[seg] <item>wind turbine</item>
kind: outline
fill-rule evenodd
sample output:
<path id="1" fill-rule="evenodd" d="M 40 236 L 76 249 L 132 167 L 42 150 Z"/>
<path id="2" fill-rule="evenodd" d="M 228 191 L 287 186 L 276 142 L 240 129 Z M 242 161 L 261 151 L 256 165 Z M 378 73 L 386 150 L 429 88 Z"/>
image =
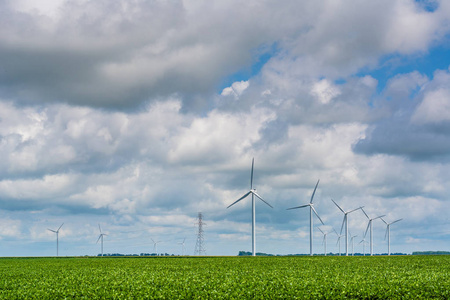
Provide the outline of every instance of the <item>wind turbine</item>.
<path id="1" fill-rule="evenodd" d="M 399 219 L 394 221 L 390 223 L 387 223 L 382 217 L 381 220 L 387 225 L 385 237 L 385 240 L 387 235 L 388 239 L 388 255 L 390 255 L 390 225 L 391 225 L 402 220 L 403 219 Z"/>
<path id="2" fill-rule="evenodd" d="M 185 244 L 185 242 L 186 238 L 184 238 L 183 242 L 181 242 L 177 243 L 182 245 L 182 256 L 184 256 Z"/>
<path id="3" fill-rule="evenodd" d="M 303 205 L 286 209 L 289 210 L 307 207 L 309 206 L 310 210 L 310 256 L 313 256 L 313 211 L 315 214 L 323 225 L 324 225 L 323 221 L 322 220 L 315 209 L 313 204 L 313 200 L 317 187 L 319 183 L 320 179 L 317 182 L 311 197 L 310 202 L 310 203 Z"/>
<path id="4" fill-rule="evenodd" d="M 101 240 L 101 255 L 103 258 L 103 237 L 108 234 L 102 233 L 102 231 L 100 225 L 101 224 L 98 224 L 100 233 L 98 239 L 96 243 L 100 242 L 98 241 Z"/>
<path id="5" fill-rule="evenodd" d="M 237 200 L 227 207 L 227 209 L 245 198 L 249 195 L 251 194 L 252 196 L 252 256 L 256 256 L 256 246 L 255 221 L 255 196 L 258 198 L 270 207 L 273 208 L 270 204 L 263 199 L 257 192 L 256 189 L 253 189 L 253 175 L 254 163 L 254 159 L 253 157 L 252 162 L 251 175 L 250 190 L 245 194 Z"/>
<path id="6" fill-rule="evenodd" d="M 59 256 L 59 232 L 64 223 L 63 222 L 57 230 L 47 229 L 50 231 L 56 233 L 57 249 L 57 256 Z"/>
<path id="7" fill-rule="evenodd" d="M 368 219 L 369 220 L 368 225 L 365 232 L 364 237 L 365 237 L 370 226 L 370 256 L 373 256 L 373 233 L 372 224 L 373 220 L 375 220 L 384 217 L 385 215 L 378 216 L 374 218 L 371 219 L 366 213 L 363 209 L 361 209 L 364 213 Z"/>
<path id="8" fill-rule="evenodd" d="M 326 238 L 328 233 L 329 232 L 326 232 L 322 231 L 318 226 L 319 231 L 320 230 L 324 237 L 323 238 L 324 252 L 324 256 L 326 256 L 327 250 Z"/>
<path id="9" fill-rule="evenodd" d="M 352 256 L 354 256 L 354 238 L 358 236 L 356 235 L 352 236 L 351 237 L 350 242 L 352 246 Z"/>
<path id="10" fill-rule="evenodd" d="M 151 239 L 154 244 L 154 250 L 156 254 L 157 257 L 158 255 L 157 248 L 157 244 L 161 242 L 162 241 L 157 241 L 155 242 L 151 237 Z"/>
<path id="11" fill-rule="evenodd" d="M 342 230 L 344 226 L 344 222 L 345 224 L 345 240 L 346 256 L 348 256 L 348 214 L 349 214 L 357 210 L 362 209 L 362 207 L 359 207 L 355 209 L 349 211 L 345 211 L 332 199 L 331 199 L 336 206 L 341 210 L 344 215 L 343 221 L 341 227 L 340 234 L 342 234 Z"/>
<path id="12" fill-rule="evenodd" d="M 341 249 L 340 245 L 341 245 L 340 242 L 341 237 L 345 235 L 339 234 L 333 229 L 336 234 L 338 237 L 337 244 L 335 245 L 338 245 L 339 243 L 339 254 L 337 255 L 341 256 Z"/>
<path id="13" fill-rule="evenodd" d="M 363 256 L 365 256 L 365 244 L 368 242 L 364 239 L 366 238 L 364 236 L 362 240 L 359 244 L 363 243 Z"/>

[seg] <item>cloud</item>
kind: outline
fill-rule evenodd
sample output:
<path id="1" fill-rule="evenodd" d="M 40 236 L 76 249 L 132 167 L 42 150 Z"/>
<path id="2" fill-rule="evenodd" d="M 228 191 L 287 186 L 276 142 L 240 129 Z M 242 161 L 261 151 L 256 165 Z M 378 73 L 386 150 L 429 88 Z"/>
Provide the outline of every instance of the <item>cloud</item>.
<path id="1" fill-rule="evenodd" d="M 440 89 L 439 90 L 431 91 L 425 95 L 423 101 L 419 104 L 411 118 L 411 121 L 414 123 L 424 124 L 429 123 L 444 123 L 450 121 L 450 89 Z"/>
<path id="2" fill-rule="evenodd" d="M 210 3 L 203 1 L 117 1 L 113 4 L 106 1 L 90 1 L 69 0 L 52 3 L 45 2 L 38 6 L 29 1 L 3 2 L 2 9 L 5 13 L 2 22 L 0 56 L 3 63 L 0 73 L 0 95 L 6 98 L 15 98 L 23 103 L 41 103 L 56 102 L 118 109 L 139 107 L 143 103 L 174 94 L 182 95 L 184 107 L 193 109 L 207 105 L 200 95 L 211 95 L 223 78 L 250 66 L 260 53 L 254 51 L 276 43 L 282 50 L 272 58 L 299 74 L 318 76 L 344 77 L 367 65 L 374 66 L 380 56 L 393 52 L 410 53 L 426 50 L 428 46 L 447 33 L 446 18 L 449 6 L 442 2 L 435 11 L 428 11 L 411 1 L 379 1 L 371 4 L 328 1 L 322 5 L 312 1 L 298 3 L 293 0 L 280 5 L 275 1 L 261 2 L 248 1 L 244 4 L 233 1 Z"/>
<path id="3" fill-rule="evenodd" d="M 311 90 L 311 94 L 317 98 L 317 100 L 323 104 L 327 104 L 334 98 L 340 95 L 341 93 L 339 89 L 339 88 L 334 85 L 332 85 L 327 79 L 323 79 L 314 84 Z"/>
<path id="4" fill-rule="evenodd" d="M 231 255 L 249 248 L 251 212 L 249 201 L 243 201 L 231 209 L 225 209 L 249 188 L 251 160 L 255 158 L 254 187 L 275 209 L 256 203 L 258 247 L 274 253 L 308 253 L 309 222 L 307 209 L 287 214 L 286 208 L 307 203 L 318 178 L 320 183 L 314 202 L 327 230 L 341 227 L 343 217 L 329 199 L 334 198 L 345 210 L 364 205 L 369 215 L 384 214 L 392 220 L 404 218 L 395 231 L 403 238 L 400 248 L 407 252 L 414 246 L 404 242 L 437 223 L 444 228 L 449 219 L 440 213 L 448 207 L 449 121 L 448 117 L 449 69 L 437 70 L 427 51 L 446 51 L 450 5 L 441 1 L 431 8 L 420 2 L 407 0 L 366 2 L 356 1 L 245 1 L 114 1 L 59 0 L 53 1 L 1 1 L 0 39 L 0 216 L 14 226 L 0 235 L 8 243 L 0 249 L 0 255 L 16 254 L 15 249 L 33 249 L 32 255 L 54 254 L 54 235 L 46 230 L 63 223 L 61 251 L 66 255 L 97 254 L 98 223 L 108 235 L 107 252 L 152 252 L 151 237 L 163 240 L 161 251 L 181 252 L 177 241 L 186 237 L 186 245 L 194 247 L 196 235 L 195 218 L 199 210 L 204 213 L 208 254 Z M 359 212 L 351 215 L 350 226 L 353 234 L 363 233 L 367 226 L 366 216 Z M 417 58 L 430 61 L 426 68 L 412 60 Z M 409 65 L 396 65 L 392 56 Z M 16 247 L 25 241 L 34 247 Z M 30 250 L 22 250 L 18 255 L 30 255 Z"/>
<path id="5" fill-rule="evenodd" d="M 439 70 L 434 73 L 434 77 L 431 81 L 416 72 L 397 76 L 388 83 L 385 93 L 390 99 L 386 104 L 390 112 L 388 116 L 376 121 L 369 130 L 367 136 L 356 143 L 353 148 L 357 153 L 374 154 L 379 153 L 404 156 L 416 160 L 448 159 L 448 155 L 450 148 L 450 141 L 448 133 L 449 121 L 446 113 L 448 109 L 448 92 L 449 74 L 448 70 Z"/>
<path id="6" fill-rule="evenodd" d="M 234 96 L 235 99 L 238 99 L 241 94 L 248 88 L 249 84 L 249 82 L 247 81 L 240 81 L 238 82 L 234 82 L 231 86 L 231 87 L 224 88 L 221 94 L 222 96 L 226 96 L 230 95 Z"/>

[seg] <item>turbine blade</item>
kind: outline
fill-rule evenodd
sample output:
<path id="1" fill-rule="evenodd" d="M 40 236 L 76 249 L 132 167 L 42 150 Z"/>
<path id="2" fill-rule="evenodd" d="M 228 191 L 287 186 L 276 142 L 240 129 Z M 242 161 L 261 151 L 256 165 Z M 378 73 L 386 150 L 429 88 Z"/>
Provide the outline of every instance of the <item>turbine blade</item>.
<path id="1" fill-rule="evenodd" d="M 372 220 L 369 220 L 366 230 L 364 235 L 364 239 L 366 237 L 370 224 Z"/>
<path id="2" fill-rule="evenodd" d="M 359 207 L 357 208 L 347 212 L 348 215 L 350 213 L 356 211 L 360 209 L 362 209 L 362 207 Z"/>
<path id="3" fill-rule="evenodd" d="M 384 240 L 386 240 L 389 228 L 389 224 L 386 229 Z"/>
<path id="4" fill-rule="evenodd" d="M 58 229 L 57 231 L 59 232 L 60 228 L 65 224 L 63 222 Z"/>
<path id="5" fill-rule="evenodd" d="M 390 225 L 391 225 L 404 219 L 399 219 L 397 220 L 396 220 L 390 223 Z"/>
<path id="6" fill-rule="evenodd" d="M 369 216 L 367 214 L 361 206 L 361 209 L 368 219 L 370 220 Z"/>
<path id="7" fill-rule="evenodd" d="M 306 205 L 297 206 L 297 207 L 288 208 L 287 210 L 289 210 L 301 208 L 310 206 L 310 204 L 306 204 Z"/>
<path id="8" fill-rule="evenodd" d="M 342 234 L 343 227 L 346 219 L 347 219 L 347 214 L 345 214 L 343 220 L 341 227 L 340 234 Z"/>
<path id="9" fill-rule="evenodd" d="M 252 160 L 251 176 L 251 191 L 253 188 L 253 177 L 254 163 L 254 157 Z"/>
<path id="10" fill-rule="evenodd" d="M 324 225 L 324 223 L 318 214 L 313 205 L 310 205 L 311 208 L 322 224 Z"/>
<path id="11" fill-rule="evenodd" d="M 99 223 L 98 225 L 100 233 L 102 233 L 101 228 Z"/>
<path id="12" fill-rule="evenodd" d="M 152 242 L 155 243 L 155 242 L 151 237 Z"/>
<path id="13" fill-rule="evenodd" d="M 268 202 L 263 199 L 260 195 L 253 191 L 250 192 L 252 193 L 261 200 L 265 203 L 270 207 L 273 208 Z"/>
<path id="14" fill-rule="evenodd" d="M 50 229 L 47 230 L 51 231 L 55 233 L 58 233 L 54 230 Z"/>
<path id="15" fill-rule="evenodd" d="M 318 227 L 316 228 L 320 230 L 319 231 L 323 234 L 326 234 Z"/>
<path id="16" fill-rule="evenodd" d="M 228 208 L 232 206 L 238 202 L 245 198 L 251 193 L 253 192 L 251 191 L 248 192 L 233 203 L 226 208 Z"/>
<path id="17" fill-rule="evenodd" d="M 383 216 L 378 216 L 378 217 L 371 219 L 373 220 L 384 217 L 386 215 L 381 215 Z"/>
<path id="18" fill-rule="evenodd" d="M 381 219 L 386 225 L 390 225 L 382 218 Z"/>
<path id="19" fill-rule="evenodd" d="M 98 239 L 96 243 L 97 244 L 100 239 L 101 239 L 102 235 L 99 235 Z"/>
<path id="20" fill-rule="evenodd" d="M 345 211 L 332 199 L 331 199 L 333 202 L 339 209 L 340 210 L 345 214 Z"/>
<path id="21" fill-rule="evenodd" d="M 319 183 L 320 179 L 319 179 L 316 184 L 310 200 L 310 203 L 313 203 L 313 199 L 317 188 Z"/>

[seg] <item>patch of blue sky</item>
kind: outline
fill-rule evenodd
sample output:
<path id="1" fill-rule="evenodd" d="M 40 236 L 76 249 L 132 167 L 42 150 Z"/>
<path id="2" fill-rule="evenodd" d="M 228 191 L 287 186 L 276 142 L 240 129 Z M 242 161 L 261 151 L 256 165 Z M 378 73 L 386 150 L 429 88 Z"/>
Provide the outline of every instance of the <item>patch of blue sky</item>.
<path id="1" fill-rule="evenodd" d="M 273 43 L 272 45 L 264 45 L 258 48 L 253 51 L 252 56 L 252 60 L 251 64 L 242 68 L 235 73 L 231 74 L 223 79 L 219 86 L 219 93 L 225 88 L 231 86 L 232 83 L 239 81 L 246 81 L 255 76 L 260 72 L 262 68 L 271 58 L 277 54 L 278 50 L 277 43 Z"/>
<path id="2" fill-rule="evenodd" d="M 426 11 L 431 12 L 433 12 L 438 8 L 439 4 L 437 0 L 415 0 L 415 1 L 420 7 Z"/>
<path id="3" fill-rule="evenodd" d="M 431 79 L 433 78 L 433 73 L 437 70 L 445 70 L 449 68 L 450 62 L 450 43 L 448 42 L 432 48 L 428 52 L 411 55 L 406 55 L 394 54 L 388 55 L 380 59 L 379 67 L 375 69 L 365 70 L 360 71 L 356 76 L 361 77 L 369 75 L 378 80 L 377 93 L 382 93 L 386 86 L 388 80 L 400 74 L 405 74 L 417 71 Z"/>

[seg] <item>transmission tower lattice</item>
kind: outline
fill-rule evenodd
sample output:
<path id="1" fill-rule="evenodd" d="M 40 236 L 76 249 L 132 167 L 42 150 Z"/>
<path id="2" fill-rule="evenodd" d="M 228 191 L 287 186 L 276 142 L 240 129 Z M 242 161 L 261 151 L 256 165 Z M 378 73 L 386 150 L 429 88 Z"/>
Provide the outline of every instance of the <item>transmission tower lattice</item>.
<path id="1" fill-rule="evenodd" d="M 198 220 L 196 224 L 198 227 L 197 241 L 196 243 L 194 255 L 206 255 L 206 251 L 204 247 L 204 238 L 203 225 L 207 225 L 203 222 L 203 216 L 201 212 L 199 212 L 198 215 Z"/>

